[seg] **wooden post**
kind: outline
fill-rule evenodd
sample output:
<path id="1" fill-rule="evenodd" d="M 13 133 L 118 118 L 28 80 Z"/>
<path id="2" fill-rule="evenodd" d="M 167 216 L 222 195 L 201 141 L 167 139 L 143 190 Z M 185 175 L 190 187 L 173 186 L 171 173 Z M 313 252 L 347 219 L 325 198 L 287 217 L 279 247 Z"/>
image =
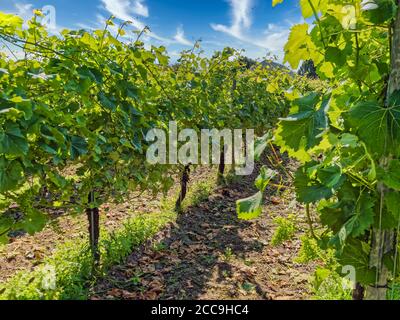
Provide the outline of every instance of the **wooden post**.
<path id="1" fill-rule="evenodd" d="M 99 240 L 100 231 L 99 222 L 99 208 L 90 208 L 90 205 L 95 202 L 95 195 L 94 191 L 91 191 L 88 196 L 88 207 L 86 211 L 87 216 L 89 223 L 89 236 L 90 244 L 94 260 L 95 265 L 98 265 L 100 261 L 100 254 L 98 246 Z"/>
<path id="2" fill-rule="evenodd" d="M 220 156 L 219 171 L 218 169 L 219 177 L 222 178 L 223 178 L 225 171 L 225 154 L 226 150 L 225 146 L 224 146 L 221 151 Z"/>
<path id="3" fill-rule="evenodd" d="M 190 164 L 185 166 L 182 174 L 181 181 L 181 188 L 179 197 L 176 203 L 175 208 L 176 211 L 180 211 L 182 204 L 182 203 L 186 197 L 187 193 L 187 186 L 190 179 Z"/>
<path id="4" fill-rule="evenodd" d="M 390 272 L 383 262 L 383 256 L 393 250 L 394 246 L 394 241 L 397 235 L 395 234 L 394 230 L 382 230 L 378 228 L 373 230 L 372 237 L 372 242 L 370 258 L 370 268 L 377 268 L 377 278 L 374 286 L 369 286 L 366 290 L 366 300 L 386 300 L 387 296 L 388 282 Z M 391 71 L 388 83 L 386 95 L 386 106 L 388 106 L 389 98 L 395 91 L 400 90 L 400 11 L 399 9 L 393 25 L 393 30 L 389 33 L 392 35 L 391 44 Z M 387 190 L 383 183 L 378 183 L 378 192 L 381 196 L 381 212 L 382 214 L 384 197 Z M 389 157 L 383 157 L 380 162 L 382 167 L 388 166 L 389 161 Z"/>

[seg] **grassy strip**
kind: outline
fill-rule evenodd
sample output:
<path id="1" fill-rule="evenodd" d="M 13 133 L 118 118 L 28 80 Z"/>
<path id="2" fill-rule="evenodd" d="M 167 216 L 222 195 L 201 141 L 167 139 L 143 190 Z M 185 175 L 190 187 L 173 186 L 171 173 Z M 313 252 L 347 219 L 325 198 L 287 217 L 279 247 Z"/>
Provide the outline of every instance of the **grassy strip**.
<path id="1" fill-rule="evenodd" d="M 96 274 L 93 273 L 93 259 L 86 239 L 69 241 L 59 245 L 52 256 L 45 259 L 42 264 L 32 271 L 21 271 L 5 283 L 0 285 L 0 300 L 86 300 L 89 295 L 89 289 L 100 277 L 104 276 L 111 266 L 121 263 L 131 252 L 152 237 L 170 222 L 176 220 L 177 215 L 172 209 L 174 205 L 173 198 L 162 202 L 162 212 L 142 215 L 128 219 L 119 229 L 112 233 L 102 230 L 103 237 L 100 242 L 101 258 L 101 265 L 98 269 Z M 195 206 L 209 197 L 215 186 L 214 178 L 207 181 L 200 181 L 191 186 L 187 198 L 183 204 L 183 209 Z"/>
<path id="2" fill-rule="evenodd" d="M 129 219 L 115 232 L 104 236 L 100 243 L 100 249 L 102 253 L 102 261 L 97 276 L 93 275 L 93 259 L 86 240 L 70 241 L 58 246 L 53 256 L 45 259 L 42 265 L 31 271 L 23 271 L 17 274 L 7 282 L 0 287 L 0 300 L 78 300 L 87 299 L 89 286 L 95 282 L 96 278 L 104 274 L 112 265 L 120 263 L 137 247 L 153 236 L 168 223 L 174 220 L 177 216 L 172 212 L 148 214 Z"/>

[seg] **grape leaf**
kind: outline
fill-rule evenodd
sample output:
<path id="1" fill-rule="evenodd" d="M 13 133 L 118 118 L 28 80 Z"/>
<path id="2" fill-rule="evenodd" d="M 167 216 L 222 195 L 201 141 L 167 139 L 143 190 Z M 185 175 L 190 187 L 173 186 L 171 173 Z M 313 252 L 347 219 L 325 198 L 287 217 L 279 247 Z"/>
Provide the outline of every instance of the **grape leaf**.
<path id="1" fill-rule="evenodd" d="M 86 140 L 84 138 L 76 136 L 72 136 L 71 139 L 71 145 L 70 150 L 71 158 L 74 159 L 78 158 L 78 157 L 87 153 L 88 151 L 87 147 L 88 147 Z"/>
<path id="2" fill-rule="evenodd" d="M 317 14 L 322 10 L 326 10 L 327 6 L 327 0 L 300 0 L 300 5 L 303 17 L 306 19 L 312 17 L 314 14 L 314 9 L 316 14 Z"/>
<path id="3" fill-rule="evenodd" d="M 394 18 L 396 14 L 397 10 L 397 6 L 395 0 L 368 0 L 368 6 L 363 6 L 363 16 L 371 22 L 375 24 L 382 24 Z"/>
<path id="4" fill-rule="evenodd" d="M 272 0 L 272 6 L 274 7 L 279 4 L 283 2 L 285 0 Z"/>
<path id="5" fill-rule="evenodd" d="M 374 219 L 375 214 L 373 209 L 375 205 L 374 199 L 367 194 L 363 194 L 359 199 L 352 217 L 348 221 L 346 224 L 346 229 L 352 237 L 357 237 L 364 234 L 366 230 L 367 230 L 373 225 Z"/>
<path id="6" fill-rule="evenodd" d="M 381 221 L 377 215 L 376 220 L 376 224 L 381 226 L 384 230 L 392 230 L 397 228 L 400 222 L 400 207 L 399 203 L 400 195 L 398 192 L 392 191 L 385 193 L 385 205 L 387 210 L 382 216 Z"/>
<path id="7" fill-rule="evenodd" d="M 351 205 L 351 204 L 345 202 L 341 202 L 341 205 L 345 205 L 350 206 L 346 208 L 342 208 L 341 212 L 346 214 L 340 218 L 344 218 L 349 212 L 351 212 L 351 216 L 349 218 L 341 228 L 337 234 L 331 239 L 330 243 L 335 246 L 339 249 L 344 247 L 349 236 L 355 238 L 364 234 L 374 223 L 375 211 L 374 213 L 375 199 L 371 198 L 369 194 L 362 194 L 356 201 L 352 207 L 352 210 L 350 211 Z"/>
<path id="8" fill-rule="evenodd" d="M 26 139 L 23 135 L 18 124 L 12 123 L 6 123 L 5 127 L 3 132 L 0 131 L 0 154 L 5 154 L 13 156 L 18 156 L 27 155 L 29 148 L 28 143 Z"/>
<path id="9" fill-rule="evenodd" d="M 16 188 L 21 181 L 23 177 L 23 170 L 21 164 L 17 161 L 12 161 L 6 160 L 3 156 L 0 160 L 0 192 L 10 191 Z"/>
<path id="10" fill-rule="evenodd" d="M 334 233 L 338 233 L 342 227 L 351 216 L 354 210 L 355 204 L 357 200 L 359 189 L 353 187 L 350 181 L 346 181 L 343 185 L 339 190 L 337 194 L 339 201 L 332 202 L 330 201 L 322 201 L 319 205 L 318 210 L 320 214 L 321 223 L 324 225 L 329 227 Z"/>
<path id="11" fill-rule="evenodd" d="M 99 100 L 102 105 L 106 108 L 112 111 L 115 111 L 116 107 L 116 102 L 114 98 L 112 97 L 107 96 L 104 92 L 100 92 L 98 95 Z"/>
<path id="12" fill-rule="evenodd" d="M 3 13 L 4 12 L 0 12 L 0 28 L 10 28 L 13 30 L 22 28 L 23 22 L 24 22 L 22 18 L 16 15 Z"/>
<path id="13" fill-rule="evenodd" d="M 277 174 L 277 172 L 268 168 L 265 166 L 263 166 L 260 171 L 260 175 L 258 177 L 255 182 L 255 185 L 259 191 L 264 192 L 270 182 Z"/>
<path id="14" fill-rule="evenodd" d="M 9 239 L 7 235 L 0 235 L 0 245 L 4 245 L 9 243 Z"/>
<path id="15" fill-rule="evenodd" d="M 296 112 L 291 114 L 289 117 L 281 120 L 275 135 L 275 143 L 285 150 L 291 150 L 295 152 L 302 150 L 306 151 L 318 145 L 322 140 L 322 135 L 328 128 L 329 123 L 327 113 L 329 106 L 330 96 L 326 96 L 321 100 L 320 95 L 313 93 L 309 95 L 294 101 L 295 108 Z"/>
<path id="16" fill-rule="evenodd" d="M 103 77 L 102 73 L 98 70 L 94 68 L 82 67 L 80 68 L 78 68 L 77 71 L 81 79 L 89 79 L 97 83 L 97 84 L 101 84 L 103 81 Z"/>
<path id="17" fill-rule="evenodd" d="M 362 284 L 367 285 L 374 283 L 376 279 L 376 271 L 373 267 L 372 270 L 369 266 L 369 254 L 371 249 L 369 244 L 361 241 L 353 240 L 345 246 L 343 252 L 339 255 L 338 259 L 342 266 L 346 266 L 346 265 L 354 267 L 356 272 L 356 281 Z"/>
<path id="18" fill-rule="evenodd" d="M 26 215 L 22 221 L 16 224 L 15 228 L 19 228 L 24 230 L 31 235 L 42 230 L 46 225 L 49 219 L 46 215 L 37 210 L 33 209 L 31 209 Z"/>
<path id="19" fill-rule="evenodd" d="M 254 156 L 256 161 L 259 161 L 261 157 L 268 145 L 272 138 L 272 133 L 270 130 L 269 132 L 264 135 L 264 136 L 257 139 L 256 138 L 255 145 Z"/>
<path id="20" fill-rule="evenodd" d="M 392 160 L 389 164 L 389 166 L 387 170 L 379 169 L 378 172 L 379 177 L 387 187 L 391 188 L 395 190 L 400 191 L 400 160 Z"/>
<path id="21" fill-rule="evenodd" d="M 315 50 L 315 46 L 311 40 L 311 38 L 308 32 L 309 27 L 308 24 L 300 24 L 292 27 L 289 37 L 288 41 L 284 47 L 285 53 L 285 57 L 284 61 L 289 63 L 293 69 L 297 69 L 301 60 L 309 60 L 313 51 Z"/>
<path id="22" fill-rule="evenodd" d="M 332 198 L 336 190 L 340 188 L 346 180 L 346 177 L 342 174 L 341 170 L 338 166 L 322 167 L 318 167 L 317 162 L 311 162 L 300 168 L 296 173 L 294 185 L 296 186 L 297 197 L 300 202 L 307 203 L 314 203 L 319 201 L 319 200 Z M 315 172 L 310 172 L 312 170 Z"/>
<path id="23" fill-rule="evenodd" d="M 358 135 L 365 143 L 368 149 L 374 154 L 378 154 L 379 157 L 388 153 L 398 154 L 399 148 L 398 140 L 400 137 L 400 105 L 393 105 L 389 107 L 383 107 L 378 102 L 372 101 L 368 102 L 363 102 L 356 105 L 350 110 L 348 119 L 351 126 L 355 128 Z"/>
<path id="24" fill-rule="evenodd" d="M 262 205 L 263 195 L 261 191 L 254 195 L 245 199 L 239 200 L 236 202 L 237 211 L 239 219 L 248 220 L 250 220 L 256 218 L 261 215 L 262 211 Z"/>
<path id="25" fill-rule="evenodd" d="M 400 194 L 396 192 L 390 192 L 385 195 L 385 202 L 388 210 L 393 216 L 396 221 L 400 219 L 400 204 L 399 206 L 400 198 Z"/>

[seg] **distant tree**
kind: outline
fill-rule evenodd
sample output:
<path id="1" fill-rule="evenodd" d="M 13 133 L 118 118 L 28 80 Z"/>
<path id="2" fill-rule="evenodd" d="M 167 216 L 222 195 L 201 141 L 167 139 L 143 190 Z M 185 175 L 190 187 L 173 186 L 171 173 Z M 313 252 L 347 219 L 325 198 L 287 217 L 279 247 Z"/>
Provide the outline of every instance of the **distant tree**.
<path id="1" fill-rule="evenodd" d="M 257 61 L 252 59 L 245 56 L 244 56 L 240 58 L 241 63 L 243 64 L 246 69 L 250 69 L 254 66 L 258 64 L 258 62 Z"/>
<path id="2" fill-rule="evenodd" d="M 313 61 L 311 60 L 307 60 L 305 61 L 304 61 L 298 72 L 298 73 L 300 76 L 304 76 L 311 79 L 315 79 L 319 78 L 316 72 L 316 69 Z"/>

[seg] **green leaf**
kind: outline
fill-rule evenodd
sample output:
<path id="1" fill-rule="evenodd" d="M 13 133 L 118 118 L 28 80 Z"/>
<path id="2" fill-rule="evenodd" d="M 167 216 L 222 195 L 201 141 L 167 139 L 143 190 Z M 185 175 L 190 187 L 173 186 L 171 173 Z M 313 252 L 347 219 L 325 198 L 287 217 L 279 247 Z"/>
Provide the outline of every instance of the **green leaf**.
<path id="1" fill-rule="evenodd" d="M 326 51 L 325 57 L 327 62 L 330 62 L 338 66 L 342 66 L 346 63 L 347 59 L 347 55 L 343 51 L 336 47 L 328 47 Z"/>
<path id="2" fill-rule="evenodd" d="M 158 61 L 160 65 L 164 66 L 168 66 L 169 62 L 169 58 L 161 53 L 157 51 L 156 52 L 156 56 Z"/>
<path id="3" fill-rule="evenodd" d="M 0 154 L 4 154 L 12 156 L 22 156 L 27 154 L 29 149 L 28 143 L 26 139 L 23 135 L 18 124 L 12 123 L 7 123 L 2 131 L 0 131 Z"/>
<path id="4" fill-rule="evenodd" d="M 259 191 L 264 192 L 267 187 L 272 179 L 277 175 L 277 172 L 268 168 L 265 166 L 263 166 L 260 171 L 260 175 L 258 177 L 255 182 L 255 185 Z"/>
<path id="5" fill-rule="evenodd" d="M 9 243 L 9 239 L 7 235 L 1 235 L 0 238 L 0 245 L 5 245 Z"/>
<path id="6" fill-rule="evenodd" d="M 67 185 L 68 182 L 67 181 L 65 178 L 57 173 L 51 172 L 47 172 L 47 175 L 50 181 L 56 186 L 61 189 L 64 189 Z"/>
<path id="7" fill-rule="evenodd" d="M 397 10 L 397 6 L 395 0 L 368 0 L 367 2 L 368 6 L 364 5 L 363 9 L 363 16 L 371 22 L 375 24 L 382 24 L 394 18 L 396 14 Z"/>
<path id="8" fill-rule="evenodd" d="M 371 101 L 359 103 L 350 110 L 348 119 L 351 126 L 354 127 L 360 139 L 364 141 L 368 149 L 373 154 L 377 154 L 378 157 L 392 153 L 397 155 L 399 152 L 400 124 L 400 106 L 393 105 L 389 107 L 383 107 L 378 102 Z"/>
<path id="9" fill-rule="evenodd" d="M 40 144 L 41 149 L 42 149 L 46 152 L 54 156 L 57 155 L 57 151 L 53 148 L 47 144 L 43 143 Z"/>
<path id="10" fill-rule="evenodd" d="M 292 27 L 289 37 L 288 41 L 284 47 L 285 53 L 285 57 L 284 61 L 289 63 L 293 69 L 297 69 L 301 60 L 309 60 L 310 56 L 309 46 L 311 46 L 312 42 L 310 37 L 308 33 L 309 25 L 305 23 L 306 24 L 299 24 Z"/>
<path id="11" fill-rule="evenodd" d="M 349 215 L 349 217 L 336 235 L 331 239 L 330 243 L 340 249 L 345 245 L 349 237 L 356 238 L 364 234 L 368 230 L 369 230 L 374 223 L 375 214 L 374 210 L 375 204 L 375 199 L 368 194 L 362 194 L 354 203 L 342 201 L 337 204 L 338 211 L 336 213 L 339 219 L 342 219 Z M 330 212 L 325 210 L 325 216 L 322 221 L 326 222 L 326 214 Z M 334 213 L 332 210 L 330 214 Z"/>
<path id="12" fill-rule="evenodd" d="M 369 257 L 371 249 L 368 243 L 356 240 L 352 240 L 351 242 L 346 245 L 343 251 L 340 255 L 338 260 L 342 266 L 350 265 L 354 267 L 356 272 L 356 281 L 364 285 L 369 285 L 375 283 L 376 277 L 376 270 L 369 267 Z"/>
<path id="13" fill-rule="evenodd" d="M 8 244 L 9 242 L 9 238 L 7 234 L 8 234 L 9 230 L 11 230 L 15 223 L 15 220 L 8 215 L 2 214 L 0 214 L 0 245 L 3 244 Z"/>
<path id="14" fill-rule="evenodd" d="M 279 4 L 283 2 L 285 0 L 272 0 L 272 6 L 274 7 Z"/>
<path id="15" fill-rule="evenodd" d="M 313 283 L 316 290 L 320 290 L 319 289 L 325 280 L 327 280 L 332 274 L 332 270 L 327 269 L 319 267 L 317 267 L 315 271 L 314 278 L 315 276 L 314 282 L 315 283 Z"/>
<path id="16" fill-rule="evenodd" d="M 347 220 L 352 216 L 359 193 L 359 188 L 354 188 L 350 182 L 347 180 L 339 190 L 338 189 L 337 198 L 341 200 L 336 202 L 326 201 L 321 201 L 319 205 L 318 210 L 320 214 L 321 223 L 324 225 L 329 227 L 334 233 L 338 233 Z"/>
<path id="17" fill-rule="evenodd" d="M 372 226 L 374 222 L 374 218 L 375 214 L 373 209 L 375 205 L 374 199 L 367 194 L 363 194 L 358 200 L 353 215 L 346 224 L 346 231 L 353 237 L 357 237 L 362 235 Z"/>
<path id="18" fill-rule="evenodd" d="M 140 74 L 143 80 L 146 81 L 148 80 L 148 74 L 147 69 L 141 64 L 139 64 L 135 67 L 137 67 L 138 71 Z"/>
<path id="19" fill-rule="evenodd" d="M 334 78 L 335 74 L 334 73 L 334 67 L 332 63 L 330 62 L 324 62 L 318 67 L 319 74 L 327 78 Z"/>
<path id="20" fill-rule="evenodd" d="M 70 150 L 71 158 L 74 159 L 78 158 L 80 156 L 87 154 L 88 150 L 88 145 L 85 139 L 81 137 L 76 136 L 72 136 L 71 139 L 71 146 Z"/>
<path id="21" fill-rule="evenodd" d="M 104 92 L 100 92 L 98 95 L 99 100 L 102 105 L 106 108 L 112 111 L 115 111 L 116 107 L 116 102 L 114 98 L 112 97 L 108 97 Z"/>
<path id="22" fill-rule="evenodd" d="M 19 184 L 22 180 L 23 176 L 23 170 L 21 164 L 17 161 L 12 161 L 6 160 L 3 156 L 0 159 L 0 194 L 5 192 L 14 190 Z"/>
<path id="23" fill-rule="evenodd" d="M 396 192 L 388 192 L 385 196 L 385 202 L 388 210 L 393 216 L 396 221 L 398 221 L 400 218 L 400 194 Z"/>
<path id="24" fill-rule="evenodd" d="M 262 192 L 259 192 L 254 195 L 248 198 L 240 200 L 237 201 L 236 206 L 239 219 L 248 220 L 250 220 L 256 218 L 261 215 L 262 211 L 262 208 L 263 196 Z"/>
<path id="25" fill-rule="evenodd" d="M 306 19 L 314 16 L 314 12 L 313 10 L 314 8 L 316 14 L 327 9 L 328 0 L 300 0 L 300 5 L 303 17 L 304 18 Z"/>
<path id="26" fill-rule="evenodd" d="M 42 230 L 46 226 L 49 219 L 48 216 L 41 212 L 35 209 L 31 209 L 21 222 L 20 222 L 16 224 L 16 228 L 19 228 L 24 230 L 31 235 L 32 235 Z"/>
<path id="27" fill-rule="evenodd" d="M 400 194 L 397 192 L 390 191 L 392 192 L 387 192 L 385 195 L 385 203 L 387 211 L 386 213 L 382 215 L 382 220 L 377 222 L 378 224 L 382 226 L 383 229 L 390 230 L 397 229 L 399 225 L 400 221 Z"/>
<path id="28" fill-rule="evenodd" d="M 272 131 L 267 132 L 264 136 L 257 139 L 256 139 L 255 143 L 255 147 L 254 156 L 256 161 L 259 161 L 261 157 L 268 145 L 272 138 Z"/>
<path id="29" fill-rule="evenodd" d="M 345 179 L 344 175 L 343 175 L 340 167 L 336 165 L 331 165 L 333 166 L 324 167 L 318 170 L 317 175 L 318 178 L 321 183 L 325 186 L 331 189 L 336 189 L 343 184 L 343 183 Z"/>
<path id="30" fill-rule="evenodd" d="M 78 74 L 81 79 L 89 79 L 98 84 L 101 84 L 103 81 L 103 74 L 98 70 L 94 68 L 82 67 L 77 69 Z"/>
<path id="31" fill-rule="evenodd" d="M 318 145 L 322 140 L 322 135 L 327 131 L 329 123 L 327 113 L 329 106 L 330 96 L 325 96 L 322 100 L 316 92 L 294 101 L 295 109 L 296 111 L 287 118 L 281 120 L 279 127 L 275 135 L 276 141 L 274 142 L 285 150 L 292 151 L 295 153 L 299 151 L 306 151 Z"/>
<path id="32" fill-rule="evenodd" d="M 2 12 L 0 12 L 0 28 L 10 28 L 13 30 L 17 29 L 21 29 L 24 21 L 23 20 L 23 19 L 16 15 L 10 14 L 6 14 Z"/>
<path id="33" fill-rule="evenodd" d="M 42 125 L 40 129 L 41 136 L 48 140 L 54 142 L 58 143 L 59 145 L 63 145 L 65 142 L 65 136 L 57 129 L 53 127 L 45 125 Z"/>
<path id="34" fill-rule="evenodd" d="M 341 137 L 340 142 L 343 146 L 344 147 L 356 148 L 358 146 L 358 142 L 359 140 L 357 136 L 348 133 L 344 133 Z"/>
<path id="35" fill-rule="evenodd" d="M 15 103 L 17 109 L 23 112 L 24 112 L 24 116 L 25 120 L 29 120 L 32 118 L 33 114 L 33 110 L 31 102 L 29 99 L 24 99 L 20 97 L 15 97 L 11 99 L 8 100 L 10 101 L 14 103 Z"/>
<path id="36" fill-rule="evenodd" d="M 378 173 L 379 177 L 387 187 L 391 188 L 395 190 L 400 191 L 400 160 L 392 160 L 389 164 L 389 168 L 385 171 L 381 169 L 378 170 Z"/>
<path id="37" fill-rule="evenodd" d="M 319 201 L 319 200 L 331 198 L 335 193 L 343 184 L 346 180 L 346 177 L 342 173 L 340 167 L 336 166 L 319 167 L 316 162 L 312 162 L 300 168 L 296 173 L 294 185 L 295 183 L 298 201 L 305 203 L 314 203 Z"/>
<path id="38" fill-rule="evenodd" d="M 87 78 L 83 79 L 80 79 L 78 85 L 79 93 L 83 94 L 87 92 L 91 86 L 92 84 L 91 80 Z"/>

